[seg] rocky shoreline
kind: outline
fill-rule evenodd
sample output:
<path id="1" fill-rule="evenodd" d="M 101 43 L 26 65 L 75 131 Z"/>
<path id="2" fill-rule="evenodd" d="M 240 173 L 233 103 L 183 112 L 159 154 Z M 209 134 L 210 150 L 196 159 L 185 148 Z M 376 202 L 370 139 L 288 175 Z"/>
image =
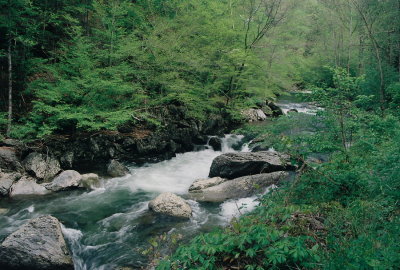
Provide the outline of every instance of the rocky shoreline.
<path id="1" fill-rule="evenodd" d="M 297 167 L 290 165 L 289 156 L 270 151 L 253 153 L 247 152 L 230 153 L 219 155 L 214 159 L 210 168 L 209 178 L 195 180 L 188 190 L 185 198 L 201 202 L 215 202 L 219 203 L 232 199 L 244 198 L 262 192 L 272 185 L 277 185 L 289 177 L 288 171 L 293 171 Z M 65 242 L 61 229 L 61 223 L 55 218 L 51 216 L 41 216 L 30 220 L 6 238 L 0 246 L 0 268 L 5 269 L 73 269 L 72 258 Z M 98 179 L 97 175 L 93 174 L 82 175 L 72 170 L 66 170 L 58 174 L 51 182 L 36 183 L 35 179 L 23 176 L 11 186 L 10 196 L 19 195 L 27 195 L 29 191 L 35 190 L 38 194 L 42 195 L 52 192 L 57 192 L 77 188 L 85 188 L 84 184 L 89 185 Z M 167 192 L 159 195 L 148 204 L 149 210 L 157 215 L 161 215 L 181 219 L 190 219 L 193 212 L 190 205 L 185 199 L 174 194 Z M 46 175 L 39 170 L 37 174 L 46 179 Z M 21 185 L 21 191 L 14 185 Z M 32 163 L 22 162 L 23 166 Z M 19 190 L 19 194 L 14 193 Z"/>
<path id="2" fill-rule="evenodd" d="M 221 139 L 216 136 L 210 138 L 207 134 L 221 134 L 228 129 L 227 123 L 223 124 L 223 119 L 215 119 L 202 124 L 187 121 L 185 125 L 171 124 L 164 129 L 148 133 L 144 136 L 134 136 L 133 133 L 93 134 L 89 136 L 65 137 L 54 138 L 41 145 L 36 143 L 26 145 L 16 140 L 5 140 L 0 143 L 0 197 L 12 197 L 32 195 L 41 195 L 75 189 L 90 189 L 98 185 L 100 177 L 96 174 L 87 172 L 96 171 L 112 177 L 124 176 L 130 171 L 120 162 L 140 162 L 158 161 L 171 158 L 177 153 L 193 150 L 195 145 L 207 143 L 217 151 L 221 150 Z M 230 199 L 247 197 L 287 178 L 287 171 L 296 169 L 288 162 L 289 156 L 268 152 L 224 154 L 216 158 L 213 162 L 208 179 L 195 179 L 185 198 L 203 202 L 222 202 Z M 30 220 L 6 238 L 0 246 L 0 268 L 5 269 L 73 269 L 72 260 L 61 231 L 61 223 L 53 216 L 42 216 Z M 192 210 L 186 200 L 172 193 L 163 193 L 149 203 L 149 210 L 158 215 L 187 219 L 192 217 Z M 35 240 L 40 239 L 40 243 Z"/>

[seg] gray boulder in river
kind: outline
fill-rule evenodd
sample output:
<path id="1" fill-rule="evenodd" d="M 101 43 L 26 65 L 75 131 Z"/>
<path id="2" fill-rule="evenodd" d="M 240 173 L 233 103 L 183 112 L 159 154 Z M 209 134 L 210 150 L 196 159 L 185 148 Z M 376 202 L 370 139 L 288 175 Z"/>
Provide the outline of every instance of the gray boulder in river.
<path id="1" fill-rule="evenodd" d="M 67 170 L 65 171 L 64 171 L 55 178 L 53 180 L 51 183 L 46 185 L 46 188 L 52 191 L 58 191 L 67 190 L 69 189 L 78 188 L 81 182 L 82 177 L 81 174 L 76 171 L 72 170 Z"/>
<path id="2" fill-rule="evenodd" d="M 289 175 L 287 172 L 279 171 L 278 172 L 266 173 L 241 177 L 231 180 L 223 179 L 219 177 L 216 177 L 208 179 L 203 179 L 195 181 L 189 189 L 189 192 L 192 198 L 197 201 L 208 202 L 222 202 L 229 199 L 237 199 L 251 196 L 258 192 L 261 192 L 264 188 L 278 183 Z"/>
<path id="3" fill-rule="evenodd" d="M 58 160 L 50 156 L 35 152 L 32 152 L 24 159 L 23 163 L 25 170 L 31 174 L 35 177 L 46 181 L 51 179 L 61 171 L 60 164 Z"/>
<path id="4" fill-rule="evenodd" d="M 161 194 L 151 201 L 149 203 L 149 209 L 159 214 L 175 217 L 182 218 L 190 218 L 192 214 L 192 210 L 189 204 L 185 200 L 178 196 L 170 192 L 166 192 Z"/>
<path id="5" fill-rule="evenodd" d="M 278 171 L 293 170 L 296 168 L 289 163 L 289 156 L 287 155 L 269 151 L 263 151 L 261 152 L 251 152 L 229 153 L 220 155 L 213 160 L 210 170 L 209 177 L 214 177 L 218 176 L 223 178 L 232 179 L 243 176 Z"/>
<path id="6" fill-rule="evenodd" d="M 36 270 L 70 270 L 74 269 L 73 262 L 64 239 L 59 221 L 55 217 L 49 216 L 43 216 L 29 220 L 28 222 L 6 238 L 0 246 L 0 269 Z"/>
<path id="7" fill-rule="evenodd" d="M 100 180 L 98 175 L 93 173 L 90 173 L 86 174 L 82 174 L 81 177 L 82 178 L 80 182 L 79 187 L 89 188 L 99 187 L 100 185 Z"/>
<path id="8" fill-rule="evenodd" d="M 13 183 L 10 189 L 9 196 L 12 197 L 23 195 L 42 195 L 49 194 L 51 191 L 45 188 L 44 184 L 40 184 L 36 183 L 35 179 L 32 178 L 28 176 L 23 176 L 22 178 L 17 181 Z"/>
<path id="9" fill-rule="evenodd" d="M 107 172 L 110 176 L 115 177 L 120 177 L 124 176 L 129 173 L 129 172 L 128 168 L 116 160 L 111 160 L 107 166 Z"/>

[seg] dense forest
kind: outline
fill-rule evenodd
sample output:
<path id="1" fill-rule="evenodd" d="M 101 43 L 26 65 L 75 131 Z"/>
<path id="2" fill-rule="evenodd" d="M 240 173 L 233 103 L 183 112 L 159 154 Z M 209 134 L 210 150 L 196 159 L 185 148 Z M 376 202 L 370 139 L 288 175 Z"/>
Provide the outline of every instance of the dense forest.
<path id="1" fill-rule="evenodd" d="M 330 75 L 325 66 L 342 67 L 355 76 L 365 76 L 362 95 L 372 98 L 371 102 L 382 109 L 391 107 L 398 89 L 400 47 L 399 38 L 399 3 L 395 1 L 278 1 L 149 1 L 53 1 L 3 0 L 1 4 L 1 117 L 1 129 L 11 137 L 30 139 L 58 133 L 72 133 L 81 131 L 114 130 L 124 123 L 139 120 L 157 122 L 150 109 L 177 101 L 188 107 L 188 112 L 198 119 L 221 110 L 236 118 L 238 109 L 251 105 L 258 100 L 272 97 L 288 89 L 303 89 L 315 85 L 333 86 Z"/>
<path id="2" fill-rule="evenodd" d="M 150 248 L 143 253 L 160 269 L 399 269 L 400 256 L 400 0 L 392 0 L 107 0 L 0 0 L 0 139 L 11 138 L 27 141 L 43 140 L 56 136 L 112 131 L 121 133 L 126 125 L 163 129 L 161 109 L 171 104 L 183 107 L 187 116 L 201 122 L 216 114 L 238 125 L 245 122 L 240 111 L 253 107 L 261 101 L 272 100 L 289 92 L 299 93 L 300 98 L 313 102 L 324 109 L 313 115 L 291 113 L 272 120 L 268 125 L 245 125 L 235 131 L 254 141 L 259 146 L 290 154 L 292 162 L 298 168 L 294 179 L 262 197 L 260 205 L 253 212 L 232 220 L 229 226 L 199 235 L 167 256 L 163 245 L 176 246 L 175 235 L 156 237 L 150 241 Z M 323 162 L 315 158 L 316 153 L 325 157 Z"/>

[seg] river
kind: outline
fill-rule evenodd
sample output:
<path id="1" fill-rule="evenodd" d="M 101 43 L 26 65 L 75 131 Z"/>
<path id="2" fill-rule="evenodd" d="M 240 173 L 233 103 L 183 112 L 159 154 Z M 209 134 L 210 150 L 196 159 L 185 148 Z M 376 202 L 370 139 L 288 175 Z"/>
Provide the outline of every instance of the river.
<path id="1" fill-rule="evenodd" d="M 224 135 L 222 151 L 214 151 L 210 146 L 198 146 L 197 151 L 178 154 L 174 158 L 162 162 L 129 167 L 131 173 L 125 177 L 102 179 L 101 186 L 90 191 L 77 190 L 36 197 L 16 199 L 6 199 L 0 200 L 0 208 L 8 209 L 7 213 L 0 216 L 0 241 L 23 224 L 29 219 L 45 214 L 49 214 L 58 218 L 63 225 L 63 232 L 72 251 L 76 270 L 103 269 L 116 269 L 120 267 L 140 268 L 146 266 L 147 262 L 141 251 L 148 246 L 148 240 L 152 237 L 164 233 L 177 232 L 187 239 L 201 232 L 208 231 L 217 226 L 226 225 L 234 217 L 252 210 L 257 204 L 257 196 L 235 200 L 230 200 L 220 204 L 200 203 L 188 200 L 194 212 L 192 218 L 187 221 L 178 221 L 174 219 L 156 216 L 148 211 L 148 202 L 162 192 L 172 192 L 185 198 L 189 187 L 194 180 L 207 177 L 213 159 L 223 153 L 239 151 L 249 151 L 247 144 L 242 144 L 243 135 Z M 278 104 L 286 111 L 294 107 L 302 112 L 313 113 L 315 108 L 306 103 L 302 103 L 290 96 L 281 98 Z"/>
<path id="2" fill-rule="evenodd" d="M 156 217 L 148 211 L 148 202 L 162 192 L 171 192 L 185 197 L 189 187 L 194 180 L 207 177 L 213 159 L 222 153 L 238 151 L 232 147 L 239 144 L 243 137 L 235 135 L 226 135 L 223 139 L 222 151 L 214 151 L 210 146 L 199 146 L 197 151 L 180 154 L 173 158 L 162 162 L 144 165 L 140 167 L 130 166 L 130 174 L 120 178 L 103 179 L 100 187 L 90 191 L 68 191 L 51 195 L 18 199 L 6 199 L 0 201 L 0 208 L 10 209 L 6 215 L 0 215 L 0 239 L 4 238 L 29 219 L 45 214 L 49 214 L 58 218 L 63 224 L 63 231 L 73 254 L 75 269 L 79 270 L 98 269 L 114 269 L 118 266 L 126 266 L 137 268 L 146 265 L 146 260 L 141 254 L 141 250 L 147 247 L 147 240 L 151 237 L 166 232 L 177 231 L 187 238 L 200 231 L 207 231 L 217 225 L 226 225 L 232 217 L 239 215 L 238 206 L 244 206 L 241 213 L 251 210 L 257 204 L 256 197 L 228 201 L 221 204 L 201 204 L 188 200 L 193 210 L 193 217 L 188 221 L 178 221 L 168 218 Z M 244 144 L 240 151 L 248 151 L 248 147 Z"/>

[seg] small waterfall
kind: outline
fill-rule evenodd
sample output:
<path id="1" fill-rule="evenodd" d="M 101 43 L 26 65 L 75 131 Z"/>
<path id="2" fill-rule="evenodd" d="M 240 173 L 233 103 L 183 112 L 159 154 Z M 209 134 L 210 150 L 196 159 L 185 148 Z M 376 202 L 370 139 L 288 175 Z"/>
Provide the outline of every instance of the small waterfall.
<path id="1" fill-rule="evenodd" d="M 81 256 L 79 256 L 82 252 L 84 248 L 80 241 L 83 235 L 81 231 L 79 230 L 74 229 L 70 228 L 67 228 L 63 225 L 61 225 L 62 232 L 68 243 L 72 252 L 72 255 L 74 263 L 74 268 L 77 269 L 86 270 L 87 268 Z"/>

